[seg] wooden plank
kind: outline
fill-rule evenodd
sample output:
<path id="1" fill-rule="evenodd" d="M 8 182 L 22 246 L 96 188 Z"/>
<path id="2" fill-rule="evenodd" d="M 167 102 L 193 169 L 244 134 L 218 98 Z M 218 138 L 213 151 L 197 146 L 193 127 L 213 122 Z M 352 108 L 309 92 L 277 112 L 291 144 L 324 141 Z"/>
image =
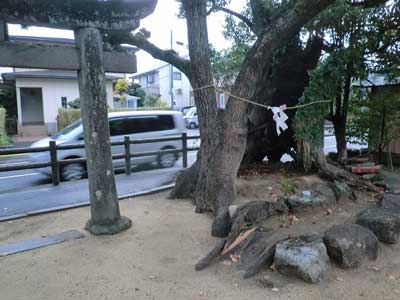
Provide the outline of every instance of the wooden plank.
<path id="1" fill-rule="evenodd" d="M 56 244 L 75 239 L 80 239 L 85 236 L 77 230 L 71 230 L 62 233 L 28 240 L 18 242 L 0 246 L 0 257 L 14 254 L 27 251 L 44 247 Z"/>
<path id="2" fill-rule="evenodd" d="M 72 70 L 76 71 L 80 69 L 78 51 L 75 47 L 63 44 L 45 45 L 32 42 L 16 42 L 0 41 L 0 67 L 30 68 L 37 69 Z M 119 73 L 133 73 L 137 72 L 137 62 L 135 53 L 127 53 L 106 51 L 104 54 L 104 67 L 106 72 Z"/>

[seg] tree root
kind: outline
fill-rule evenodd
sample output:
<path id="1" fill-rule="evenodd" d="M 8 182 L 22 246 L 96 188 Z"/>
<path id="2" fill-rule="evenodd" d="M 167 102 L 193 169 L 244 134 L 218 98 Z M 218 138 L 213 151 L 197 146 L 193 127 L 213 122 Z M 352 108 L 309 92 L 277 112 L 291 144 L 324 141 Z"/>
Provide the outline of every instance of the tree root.
<path id="1" fill-rule="evenodd" d="M 196 263 L 195 268 L 196 271 L 200 271 L 206 268 L 214 261 L 219 257 L 225 247 L 226 241 L 225 239 L 219 239 L 216 244 L 208 254 L 202 258 Z"/>

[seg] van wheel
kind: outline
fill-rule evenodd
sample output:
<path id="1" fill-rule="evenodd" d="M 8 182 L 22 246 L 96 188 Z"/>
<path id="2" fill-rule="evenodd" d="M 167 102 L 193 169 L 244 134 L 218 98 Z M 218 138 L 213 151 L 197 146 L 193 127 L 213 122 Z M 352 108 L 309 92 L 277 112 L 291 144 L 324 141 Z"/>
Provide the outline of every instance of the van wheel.
<path id="1" fill-rule="evenodd" d="M 168 168 L 173 167 L 178 159 L 178 155 L 173 153 L 169 153 L 165 154 L 160 154 L 158 157 L 158 164 L 159 168 Z M 164 150 L 172 150 L 175 148 L 170 147 L 168 148 L 161 149 Z"/>
<path id="2" fill-rule="evenodd" d="M 61 177 L 62 180 L 66 181 L 70 181 L 79 180 L 83 178 L 84 178 L 86 171 L 84 165 L 79 163 L 74 163 L 63 166 L 60 173 Z"/>
<path id="3" fill-rule="evenodd" d="M 195 123 L 193 122 L 192 121 L 189 125 L 189 129 L 195 129 L 197 127 Z"/>

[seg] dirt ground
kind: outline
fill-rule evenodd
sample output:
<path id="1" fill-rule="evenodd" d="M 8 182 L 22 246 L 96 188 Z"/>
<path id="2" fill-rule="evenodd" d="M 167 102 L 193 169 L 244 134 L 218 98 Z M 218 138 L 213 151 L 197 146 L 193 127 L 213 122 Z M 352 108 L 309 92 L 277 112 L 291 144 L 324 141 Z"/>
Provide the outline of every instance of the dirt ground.
<path id="1" fill-rule="evenodd" d="M 288 279 L 271 270 L 267 270 L 255 277 L 247 280 L 241 280 L 234 263 L 230 261 L 220 262 L 201 272 L 194 272 L 194 263 L 213 246 L 214 240 L 210 235 L 211 216 L 195 214 L 191 201 L 176 201 L 166 200 L 166 192 L 154 195 L 121 201 L 121 212 L 133 220 L 133 228 L 117 236 L 105 237 L 91 236 L 82 229 L 89 216 L 89 207 L 33 217 L 0 224 L 0 244 L 58 233 L 72 229 L 80 230 L 85 233 L 85 238 L 27 252 L 0 258 L 0 300 L 51 300 L 76 299 L 85 300 L 116 299 L 120 300 L 151 299 L 225 299 L 234 300 L 257 299 L 305 299 L 309 300 L 334 299 L 361 299 L 365 300 L 400 299 L 400 245 L 389 246 L 381 244 L 378 261 L 365 263 L 358 269 L 345 271 L 333 266 L 324 281 L 315 285 L 308 284 L 296 279 Z M 334 223 L 350 222 L 356 211 L 363 207 L 372 205 L 371 200 L 362 198 L 356 203 L 344 203 L 332 209 L 331 214 L 327 215 L 325 210 L 312 211 L 296 217 L 302 220 L 286 228 L 287 222 L 278 216 L 264 224 L 274 230 L 281 230 L 288 235 L 304 232 L 320 232 Z M 263 284 L 265 278 L 274 283 L 275 289 Z"/>

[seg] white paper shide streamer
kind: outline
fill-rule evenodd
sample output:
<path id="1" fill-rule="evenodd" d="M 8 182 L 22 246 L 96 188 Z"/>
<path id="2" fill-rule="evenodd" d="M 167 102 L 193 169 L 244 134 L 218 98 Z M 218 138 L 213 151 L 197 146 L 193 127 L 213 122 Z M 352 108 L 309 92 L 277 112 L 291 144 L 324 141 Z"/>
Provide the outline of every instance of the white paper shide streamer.
<path id="1" fill-rule="evenodd" d="M 288 129 L 286 122 L 289 118 L 288 117 L 284 111 L 287 109 L 286 105 L 283 105 L 279 107 L 271 107 L 270 109 L 272 110 L 273 114 L 273 118 L 276 123 L 276 128 L 278 136 L 283 132 Z"/>

